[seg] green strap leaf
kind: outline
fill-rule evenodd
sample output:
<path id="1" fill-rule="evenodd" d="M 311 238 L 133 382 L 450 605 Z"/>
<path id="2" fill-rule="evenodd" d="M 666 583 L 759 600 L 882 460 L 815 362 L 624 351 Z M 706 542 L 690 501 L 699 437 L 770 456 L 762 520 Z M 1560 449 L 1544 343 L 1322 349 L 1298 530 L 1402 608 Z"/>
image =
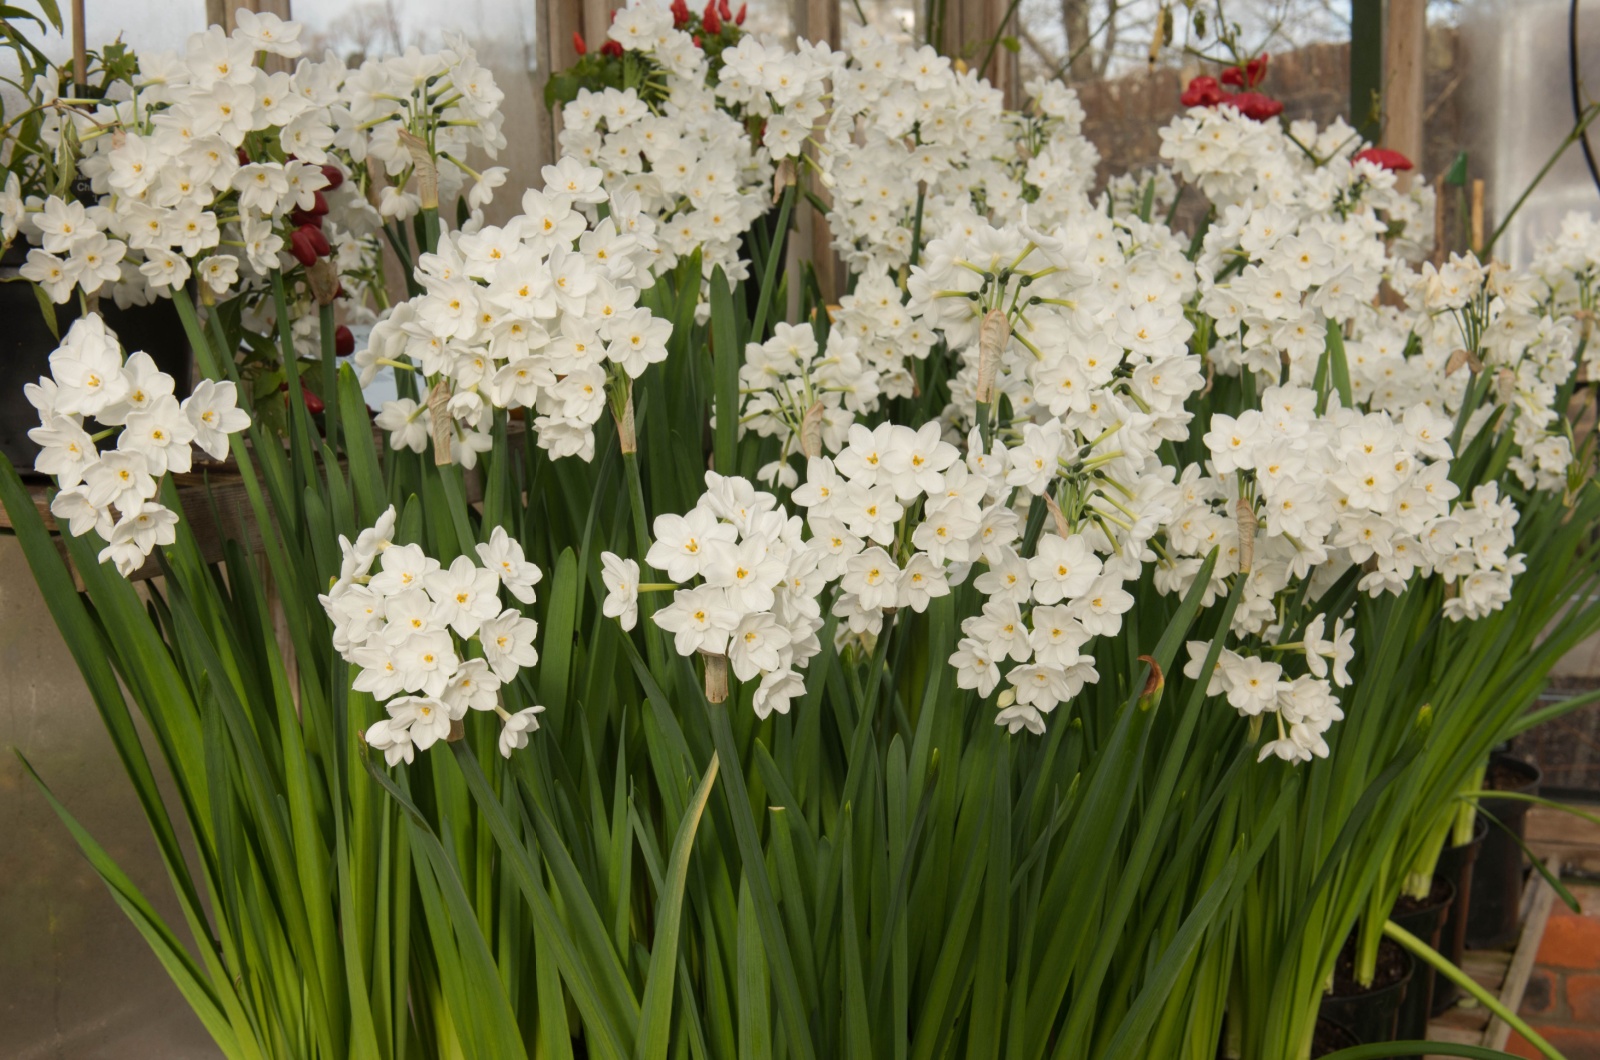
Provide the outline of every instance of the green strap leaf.
<path id="1" fill-rule="evenodd" d="M 658 919 L 641 1010 L 641 1018 L 635 1053 L 639 1060 L 665 1060 L 670 1039 L 674 976 L 678 962 L 678 945 L 689 864 L 697 829 L 718 772 L 719 760 L 714 754 L 675 836 L 663 889 L 658 895 L 656 909 Z"/>

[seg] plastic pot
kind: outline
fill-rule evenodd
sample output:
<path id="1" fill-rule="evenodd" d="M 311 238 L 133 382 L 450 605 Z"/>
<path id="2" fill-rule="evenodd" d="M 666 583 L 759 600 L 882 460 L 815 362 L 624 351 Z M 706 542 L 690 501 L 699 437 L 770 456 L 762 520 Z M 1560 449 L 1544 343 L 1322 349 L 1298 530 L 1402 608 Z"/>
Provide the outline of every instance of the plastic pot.
<path id="1" fill-rule="evenodd" d="M 1388 938 L 1383 938 L 1379 948 L 1378 976 L 1371 988 L 1363 990 L 1348 978 L 1349 963 L 1346 957 L 1354 948 L 1348 944 L 1336 967 L 1333 991 L 1322 999 L 1319 1017 L 1347 1027 L 1364 1045 L 1395 1041 L 1397 1017 L 1413 974 L 1415 963 L 1410 953 Z"/>
<path id="2" fill-rule="evenodd" d="M 1429 897 L 1419 902 L 1403 898 L 1389 917 L 1394 922 L 1438 951 L 1443 927 L 1455 895 L 1454 884 L 1436 874 Z M 1425 1041 L 1436 987 L 1436 973 L 1432 966 L 1420 964 L 1414 967 L 1411 981 L 1397 1015 L 1396 1041 Z"/>
<path id="3" fill-rule="evenodd" d="M 1314 1060 L 1350 1048 L 1363 1044 L 1353 1031 L 1343 1025 L 1320 1016 L 1315 1026 L 1311 1056 Z"/>
<path id="4" fill-rule="evenodd" d="M 1472 871 L 1471 900 L 1466 923 L 1466 948 L 1499 948 L 1516 941 L 1524 874 L 1524 858 L 1520 843 L 1525 833 L 1525 817 L 1530 804 L 1522 800 L 1501 799 L 1491 796 L 1480 799 L 1480 812 L 1497 820 L 1500 825 L 1490 822 Z M 1509 755 L 1492 755 L 1484 787 L 1522 794 L 1536 794 L 1541 776 L 1538 767 Z"/>
<path id="5" fill-rule="evenodd" d="M 0 388 L 0 451 L 24 474 L 31 473 L 38 446 L 28 438 L 28 431 L 40 424 L 37 410 L 25 398 L 23 387 L 49 374 L 49 356 L 60 344 L 51 332 L 30 283 L 0 282 Z M 191 351 L 175 305 L 167 298 L 148 305 L 119 309 L 106 289 L 98 309 L 110 329 L 116 333 L 126 353 L 142 350 L 150 355 L 160 369 L 174 378 L 179 399 L 189 394 Z M 14 278 L 26 257 L 26 248 L 14 244 L 0 259 L 0 279 Z M 63 338 L 81 312 L 77 297 L 70 302 L 54 306 L 58 329 Z"/>
<path id="6" fill-rule="evenodd" d="M 1490 825 L 1480 816 L 1475 822 L 1472 840 L 1467 843 L 1445 848 L 1437 860 L 1435 875 L 1451 882 L 1455 889 L 1455 896 L 1447 912 L 1440 934 L 1439 952 L 1459 968 L 1464 951 L 1468 911 L 1472 901 L 1472 870 Z M 1431 1014 L 1436 1017 L 1452 1007 L 1461 995 L 1460 988 L 1451 980 L 1435 976 L 1431 1009 Z"/>

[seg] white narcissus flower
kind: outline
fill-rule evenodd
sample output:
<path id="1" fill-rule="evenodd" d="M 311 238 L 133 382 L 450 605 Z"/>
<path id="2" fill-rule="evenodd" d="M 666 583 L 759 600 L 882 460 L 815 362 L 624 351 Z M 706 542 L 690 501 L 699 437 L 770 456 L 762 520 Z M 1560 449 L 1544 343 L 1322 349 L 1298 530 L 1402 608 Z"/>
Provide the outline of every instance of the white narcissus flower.
<path id="1" fill-rule="evenodd" d="M 499 690 L 502 682 L 489 668 L 484 659 L 468 659 L 459 665 L 446 688 L 441 698 L 450 710 L 452 718 L 462 718 L 468 710 L 491 711 L 496 709 L 499 703 Z"/>
<path id="2" fill-rule="evenodd" d="M 485 620 L 496 617 L 501 609 L 498 593 L 499 579 L 494 570 L 479 566 L 466 556 L 458 556 L 448 568 L 434 571 L 424 576 L 423 587 L 433 602 L 433 621 L 449 626 L 461 637 L 470 637 L 477 632 Z"/>
<path id="3" fill-rule="evenodd" d="M 728 605 L 726 592 L 706 585 L 691 589 L 674 591 L 672 603 L 655 612 L 654 620 L 660 628 L 674 634 L 675 649 L 679 655 L 689 656 L 698 651 L 725 655 L 728 638 L 740 620 L 740 613 Z"/>
<path id="4" fill-rule="evenodd" d="M 478 634 L 485 658 L 494 674 L 504 683 L 513 679 L 520 668 L 535 665 L 540 657 L 533 643 L 539 629 L 536 621 L 513 609 L 506 609 L 496 617 L 485 622 L 480 626 Z"/>
<path id="5" fill-rule="evenodd" d="M 118 450 L 103 454 L 85 473 L 85 483 L 89 502 L 97 507 L 113 506 L 123 513 L 137 511 L 146 500 L 154 496 L 157 487 L 144 454 L 136 451 Z"/>
<path id="6" fill-rule="evenodd" d="M 1081 535 L 1075 533 L 1066 539 L 1052 533 L 1040 537 L 1036 555 L 1028 562 L 1028 572 L 1034 583 L 1034 598 L 1041 604 L 1054 604 L 1064 600 L 1075 600 L 1085 594 L 1094 584 L 1102 569 L 1102 562 L 1091 550 Z"/>
<path id="7" fill-rule="evenodd" d="M 452 721 L 449 708 L 438 699 L 427 696 L 403 696 L 389 701 L 386 708 L 391 717 L 391 728 L 402 727 L 406 730 L 413 745 L 420 750 L 425 750 L 437 741 L 448 738 Z"/>
<path id="8" fill-rule="evenodd" d="M 28 437 L 42 448 L 35 459 L 34 469 L 41 473 L 55 476 L 59 487 L 64 490 L 75 486 L 82 481 L 85 471 L 92 466 L 98 458 L 96 444 L 75 417 L 55 415 L 47 418 L 40 426 L 29 430 Z"/>
<path id="9" fill-rule="evenodd" d="M 221 460 L 227 456 L 229 445 L 228 436 L 246 429 L 251 423 L 248 413 L 237 407 L 236 386 L 230 381 L 216 382 L 207 378 L 196 384 L 191 395 L 180 404 L 195 431 L 194 443 L 214 459 Z"/>
<path id="10" fill-rule="evenodd" d="M 123 359 L 115 337 L 97 314 L 88 314 L 75 321 L 59 348 L 50 355 L 51 375 L 58 389 L 55 401 L 56 411 L 61 414 L 92 416 L 126 397 L 130 385 L 123 372 Z"/>
<path id="11" fill-rule="evenodd" d="M 623 558 L 611 552 L 602 552 L 602 579 L 608 590 L 601 612 L 607 617 L 616 618 L 624 631 L 631 631 L 637 623 L 640 568 L 636 561 Z"/>
<path id="12" fill-rule="evenodd" d="M 527 746 L 529 734 L 537 730 L 539 726 L 537 715 L 545 709 L 541 706 L 536 705 L 505 717 L 498 743 L 500 754 L 509 759 L 514 751 Z"/>
<path id="13" fill-rule="evenodd" d="M 478 544 L 474 549 L 483 565 L 497 574 L 502 585 L 522 604 L 534 604 L 537 598 L 535 588 L 542 579 L 542 572 L 537 565 L 525 559 L 521 543 L 510 537 L 503 527 L 497 526 L 492 531 L 488 542 Z"/>
<path id="14" fill-rule="evenodd" d="M 118 441 L 118 449 L 138 451 L 146 458 L 151 474 L 161 476 L 168 472 L 185 473 L 191 469 L 192 444 L 197 433 L 192 423 L 184 414 L 177 399 L 168 394 L 156 399 L 146 407 L 129 413 Z"/>

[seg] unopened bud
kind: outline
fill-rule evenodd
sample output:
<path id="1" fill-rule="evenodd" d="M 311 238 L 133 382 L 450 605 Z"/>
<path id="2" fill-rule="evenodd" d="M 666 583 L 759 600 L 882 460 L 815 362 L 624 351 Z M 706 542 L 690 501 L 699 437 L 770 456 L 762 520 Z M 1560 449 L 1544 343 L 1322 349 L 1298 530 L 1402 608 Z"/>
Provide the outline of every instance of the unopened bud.
<path id="1" fill-rule="evenodd" d="M 1510 368 L 1502 367 L 1496 373 L 1496 383 L 1500 405 L 1510 405 L 1515 392 L 1515 374 Z"/>
<path id="2" fill-rule="evenodd" d="M 1148 663 L 1151 669 L 1141 693 L 1138 705 L 1141 710 L 1147 710 L 1159 703 L 1164 687 L 1164 674 L 1159 664 L 1152 655 L 1140 655 L 1137 660 Z"/>
<path id="3" fill-rule="evenodd" d="M 728 698 L 728 661 L 726 655 L 703 653 L 705 668 L 704 682 L 706 699 L 711 703 L 722 703 Z"/>
<path id="4" fill-rule="evenodd" d="M 446 742 L 457 742 L 463 739 L 465 734 L 463 721 L 460 719 L 452 719 L 449 732 L 446 738 Z"/>
<path id="5" fill-rule="evenodd" d="M 1257 528 L 1257 517 L 1251 502 L 1241 497 L 1236 503 L 1236 516 L 1239 538 L 1239 569 L 1241 574 L 1248 575 L 1252 569 L 1255 540 Z"/>

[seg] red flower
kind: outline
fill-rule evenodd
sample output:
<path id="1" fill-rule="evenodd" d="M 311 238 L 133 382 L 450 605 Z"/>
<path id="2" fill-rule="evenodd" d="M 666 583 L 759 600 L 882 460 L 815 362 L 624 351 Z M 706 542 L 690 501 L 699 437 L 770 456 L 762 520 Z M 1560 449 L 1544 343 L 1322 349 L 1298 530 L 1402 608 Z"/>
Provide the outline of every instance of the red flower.
<path id="1" fill-rule="evenodd" d="M 717 11 L 717 0 L 709 0 L 702 15 L 702 25 L 706 33 L 714 35 L 720 34 L 722 29 L 722 23 Z"/>
<path id="2" fill-rule="evenodd" d="M 331 253 L 331 247 L 321 228 L 313 225 L 301 225 L 292 231 L 290 239 L 291 254 L 304 266 L 309 267 L 315 263 L 318 258 Z"/>
<path id="3" fill-rule="evenodd" d="M 670 8 L 674 21 L 674 27 L 680 29 L 689 22 L 692 16 L 685 0 L 674 0 Z"/>
<path id="4" fill-rule="evenodd" d="M 735 24 L 741 26 L 744 24 L 747 12 L 747 4 L 741 4 L 734 18 Z"/>
<path id="5" fill-rule="evenodd" d="M 618 42 L 613 40 L 609 40 L 600 47 L 600 54 L 610 57 L 617 58 L 621 58 L 623 54 L 623 50 L 622 45 Z"/>
<path id="6" fill-rule="evenodd" d="M 1223 102 L 1238 109 L 1247 117 L 1257 121 L 1265 121 L 1282 113 L 1283 105 L 1281 101 L 1255 92 L 1240 92 L 1228 98 Z"/>
<path id="7" fill-rule="evenodd" d="M 350 328 L 344 325 L 338 325 L 334 333 L 334 344 L 336 356 L 349 356 L 354 352 L 355 340 Z"/>
<path id="8" fill-rule="evenodd" d="M 586 55 L 588 48 L 581 34 L 575 31 L 572 35 L 573 46 L 577 55 L 582 56 Z"/>
<path id="9" fill-rule="evenodd" d="M 700 34 L 696 34 L 691 38 L 695 47 L 703 49 L 703 42 Z"/>
<path id="10" fill-rule="evenodd" d="M 1369 147 L 1357 153 L 1354 157 L 1353 161 L 1366 161 L 1392 172 L 1408 171 L 1414 168 L 1412 161 L 1399 152 L 1391 149 L 1376 147 Z"/>
<path id="11" fill-rule="evenodd" d="M 732 13 L 730 7 L 729 0 L 719 0 L 718 5 L 718 12 L 720 19 L 724 22 L 732 18 Z"/>
<path id="12" fill-rule="evenodd" d="M 344 173 L 338 166 L 331 163 L 321 165 L 320 169 L 328 183 L 328 189 L 333 190 L 339 188 L 346 178 Z"/>
<path id="13" fill-rule="evenodd" d="M 1185 107 L 1204 106 L 1215 106 L 1229 98 L 1220 88 L 1216 79 L 1209 76 L 1199 76 L 1193 78 L 1179 99 Z"/>
<path id="14" fill-rule="evenodd" d="M 1221 78 L 1222 84 L 1243 88 L 1254 88 L 1264 80 L 1270 56 L 1264 52 L 1262 55 L 1250 60 L 1242 67 L 1231 67 L 1223 71 Z"/>

